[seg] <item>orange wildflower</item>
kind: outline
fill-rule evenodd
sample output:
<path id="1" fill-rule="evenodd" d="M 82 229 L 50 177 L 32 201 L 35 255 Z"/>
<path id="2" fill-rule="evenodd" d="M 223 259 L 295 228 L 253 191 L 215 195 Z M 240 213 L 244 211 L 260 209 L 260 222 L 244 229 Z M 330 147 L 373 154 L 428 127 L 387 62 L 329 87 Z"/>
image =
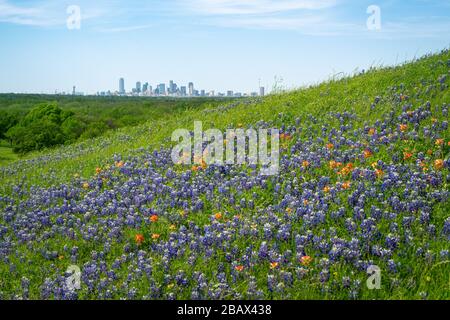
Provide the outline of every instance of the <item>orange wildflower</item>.
<path id="1" fill-rule="evenodd" d="M 96 173 L 97 175 L 101 173 L 102 171 L 103 170 L 99 167 L 96 168 Z"/>
<path id="2" fill-rule="evenodd" d="M 306 205 L 310 204 L 309 203 L 309 202 L 306 198 L 304 201 L 303 199 L 303 204 Z"/>
<path id="3" fill-rule="evenodd" d="M 351 184 L 350 181 L 347 181 L 342 184 L 342 188 L 345 190 L 350 188 Z"/>
<path id="4" fill-rule="evenodd" d="M 115 166 L 118 168 L 120 168 L 124 166 L 124 162 L 122 161 L 117 161 L 119 162 L 115 162 Z"/>
<path id="5" fill-rule="evenodd" d="M 304 256 L 300 258 L 300 263 L 303 265 L 307 266 L 312 262 L 312 258 L 311 257 L 307 255 L 308 256 Z"/>
<path id="6" fill-rule="evenodd" d="M 323 189 L 324 192 L 327 193 L 330 191 L 330 187 L 329 186 L 325 186 Z"/>
<path id="7" fill-rule="evenodd" d="M 335 146 L 331 143 L 327 143 L 329 144 L 326 144 L 326 147 L 329 149 L 333 149 L 334 147 Z"/>
<path id="8" fill-rule="evenodd" d="M 280 139 L 283 140 L 291 140 L 292 138 L 292 136 L 288 134 L 283 133 L 281 134 L 280 135 Z"/>
<path id="9" fill-rule="evenodd" d="M 400 130 L 401 132 L 405 132 L 407 130 L 408 126 L 405 124 L 401 124 L 400 126 Z"/>
<path id="10" fill-rule="evenodd" d="M 434 154 L 433 153 L 433 152 L 430 148 L 428 151 L 427 149 L 427 154 L 430 155 Z"/>
<path id="11" fill-rule="evenodd" d="M 217 213 L 214 215 L 216 220 L 218 220 L 222 219 L 223 216 L 222 213 Z"/>
<path id="12" fill-rule="evenodd" d="M 85 182 L 84 184 L 83 182 L 83 187 L 84 189 L 88 189 L 89 187 L 89 183 Z"/>
<path id="13" fill-rule="evenodd" d="M 277 268 L 279 264 L 278 262 L 273 262 L 271 263 L 270 264 L 270 268 L 273 269 Z"/>
<path id="14" fill-rule="evenodd" d="M 368 158 L 372 156 L 372 152 L 370 150 L 366 149 L 365 151 L 364 149 L 363 155 L 364 153 L 364 158 Z"/>
<path id="15" fill-rule="evenodd" d="M 310 165 L 309 161 L 306 161 L 306 160 L 302 162 L 302 166 L 305 168 L 309 166 Z"/>
<path id="16" fill-rule="evenodd" d="M 404 152 L 404 160 L 406 160 L 410 159 L 413 155 L 413 154 L 408 152 Z"/>
<path id="17" fill-rule="evenodd" d="M 235 266 L 235 270 L 239 272 L 243 271 L 244 267 L 245 266 L 239 265 L 237 266 Z"/>
<path id="18" fill-rule="evenodd" d="M 444 144 L 444 139 L 436 139 L 435 144 L 436 146 L 440 146 Z"/>
<path id="19" fill-rule="evenodd" d="M 352 163 L 349 163 L 337 173 L 340 175 L 347 175 L 351 172 L 352 172 L 354 167 Z"/>
<path id="20" fill-rule="evenodd" d="M 333 169 L 338 168 L 342 166 L 342 163 L 341 162 L 337 162 L 333 160 L 329 162 L 329 165 L 331 169 Z"/>
<path id="21" fill-rule="evenodd" d="M 330 170 L 331 169 L 333 169 L 337 167 L 337 162 L 333 160 L 332 159 L 329 163 Z"/>
<path id="22" fill-rule="evenodd" d="M 137 245 L 141 245 L 144 241 L 144 236 L 141 234 L 136 234 L 135 237 L 135 241 Z"/>
<path id="23" fill-rule="evenodd" d="M 444 163 L 443 159 L 436 159 L 434 163 L 434 164 L 436 168 L 437 169 L 439 170 L 443 168 L 444 167 Z"/>
<path id="24" fill-rule="evenodd" d="M 150 221 L 153 222 L 157 222 L 159 218 L 158 215 L 151 215 L 150 217 Z"/>
<path id="25" fill-rule="evenodd" d="M 384 174 L 384 172 L 382 170 L 378 169 L 376 169 L 375 172 L 376 176 L 379 178 L 383 176 Z"/>
<path id="26" fill-rule="evenodd" d="M 369 135 L 371 136 L 375 134 L 375 129 L 374 128 L 370 128 L 368 132 Z"/>
<path id="27" fill-rule="evenodd" d="M 293 210 L 290 208 L 286 208 L 286 212 L 289 214 L 292 213 Z"/>
<path id="28" fill-rule="evenodd" d="M 152 239 L 155 240 L 159 239 L 160 238 L 160 234 L 158 234 L 154 233 L 156 234 L 152 234 Z"/>

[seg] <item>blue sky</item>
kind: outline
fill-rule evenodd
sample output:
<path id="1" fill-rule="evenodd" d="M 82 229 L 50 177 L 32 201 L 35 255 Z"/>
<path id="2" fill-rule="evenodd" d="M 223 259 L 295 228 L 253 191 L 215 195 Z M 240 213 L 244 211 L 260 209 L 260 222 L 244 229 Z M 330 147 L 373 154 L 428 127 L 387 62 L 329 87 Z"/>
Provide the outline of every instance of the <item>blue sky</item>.
<path id="1" fill-rule="evenodd" d="M 24 0 L 18 1 L 0 0 L 0 92 L 41 92 L 70 91 L 75 84 L 78 91 L 89 93 L 118 89 L 118 78 L 125 77 L 127 91 L 138 81 L 148 82 L 152 85 L 173 80 L 182 86 L 193 80 L 197 89 L 222 91 L 229 90 L 246 92 L 257 91 L 259 81 L 270 90 L 276 75 L 287 89 L 318 82 L 340 72 L 350 73 L 376 65 L 390 65 L 450 46 L 450 0 L 414 0 L 410 1 L 390 0 L 249 0 L 245 1 L 227 0 L 156 0 L 152 1 L 86 0 Z M 380 7 L 381 29 L 369 30 L 366 23 L 371 14 L 366 11 L 371 4 Z M 66 10 L 70 5 L 78 5 L 81 13 L 80 29 L 68 29 L 67 20 L 72 14 Z"/>

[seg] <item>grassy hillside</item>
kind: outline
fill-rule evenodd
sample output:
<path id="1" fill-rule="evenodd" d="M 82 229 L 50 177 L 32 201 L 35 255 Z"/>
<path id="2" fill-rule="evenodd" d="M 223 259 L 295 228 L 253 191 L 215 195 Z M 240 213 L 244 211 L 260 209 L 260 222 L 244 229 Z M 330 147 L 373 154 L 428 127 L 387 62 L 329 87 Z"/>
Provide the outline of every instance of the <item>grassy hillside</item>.
<path id="1" fill-rule="evenodd" d="M 29 154 L 25 159 L 0 168 L 0 235 L 1 239 L 0 292 L 1 298 L 131 298 L 179 299 L 184 298 L 227 299 L 236 298 L 305 299 L 391 299 L 450 298 L 449 250 L 450 246 L 449 165 L 450 136 L 448 126 L 450 52 L 445 51 L 396 67 L 370 70 L 360 75 L 333 80 L 305 89 L 254 100 L 165 114 L 155 121 L 109 133 L 104 136 L 44 153 Z M 170 159 L 171 133 L 178 128 L 193 129 L 194 120 L 202 120 L 204 128 L 251 127 L 278 127 L 283 131 L 281 171 L 277 177 L 260 177 L 257 169 L 248 167 L 212 166 L 198 170 L 172 164 Z M 69 265 L 79 265 L 82 273 L 82 290 L 72 291 L 65 286 L 65 271 Z M 366 285 L 368 265 L 377 265 L 381 271 L 381 290 L 369 290 Z"/>

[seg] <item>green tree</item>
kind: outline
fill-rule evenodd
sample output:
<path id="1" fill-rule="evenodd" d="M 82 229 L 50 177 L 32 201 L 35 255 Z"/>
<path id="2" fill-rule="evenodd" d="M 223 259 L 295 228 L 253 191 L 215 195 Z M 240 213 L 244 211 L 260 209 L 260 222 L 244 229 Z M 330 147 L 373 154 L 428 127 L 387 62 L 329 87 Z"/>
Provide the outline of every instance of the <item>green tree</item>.
<path id="1" fill-rule="evenodd" d="M 6 133 L 11 127 L 15 126 L 18 122 L 18 120 L 17 116 L 7 112 L 0 112 L 0 139 L 5 139 L 6 137 Z"/>
<path id="2" fill-rule="evenodd" d="M 82 134 L 85 130 L 86 128 L 86 124 L 80 120 L 75 117 L 69 117 L 65 119 L 65 120 L 61 125 L 61 129 L 66 139 L 65 143 L 69 142 L 73 142 L 77 140 Z"/>
<path id="3" fill-rule="evenodd" d="M 13 151 L 20 153 L 25 153 L 34 150 L 51 147 L 65 142 L 66 138 L 63 132 L 61 124 L 74 114 L 73 113 L 64 111 L 58 107 L 56 103 L 47 103 L 38 105 L 29 112 L 18 124 L 11 128 L 6 132 L 6 136 L 13 142 Z"/>

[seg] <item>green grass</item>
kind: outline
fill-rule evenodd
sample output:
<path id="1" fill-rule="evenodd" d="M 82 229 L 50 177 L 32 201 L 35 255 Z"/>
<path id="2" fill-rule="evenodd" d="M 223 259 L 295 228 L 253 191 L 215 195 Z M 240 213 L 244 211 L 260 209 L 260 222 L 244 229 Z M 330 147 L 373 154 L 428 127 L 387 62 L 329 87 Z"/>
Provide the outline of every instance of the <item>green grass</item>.
<path id="1" fill-rule="evenodd" d="M 0 145 L 0 166 L 4 166 L 10 163 L 15 161 L 19 158 L 17 154 L 14 153 L 11 147 L 5 146 Z"/>

